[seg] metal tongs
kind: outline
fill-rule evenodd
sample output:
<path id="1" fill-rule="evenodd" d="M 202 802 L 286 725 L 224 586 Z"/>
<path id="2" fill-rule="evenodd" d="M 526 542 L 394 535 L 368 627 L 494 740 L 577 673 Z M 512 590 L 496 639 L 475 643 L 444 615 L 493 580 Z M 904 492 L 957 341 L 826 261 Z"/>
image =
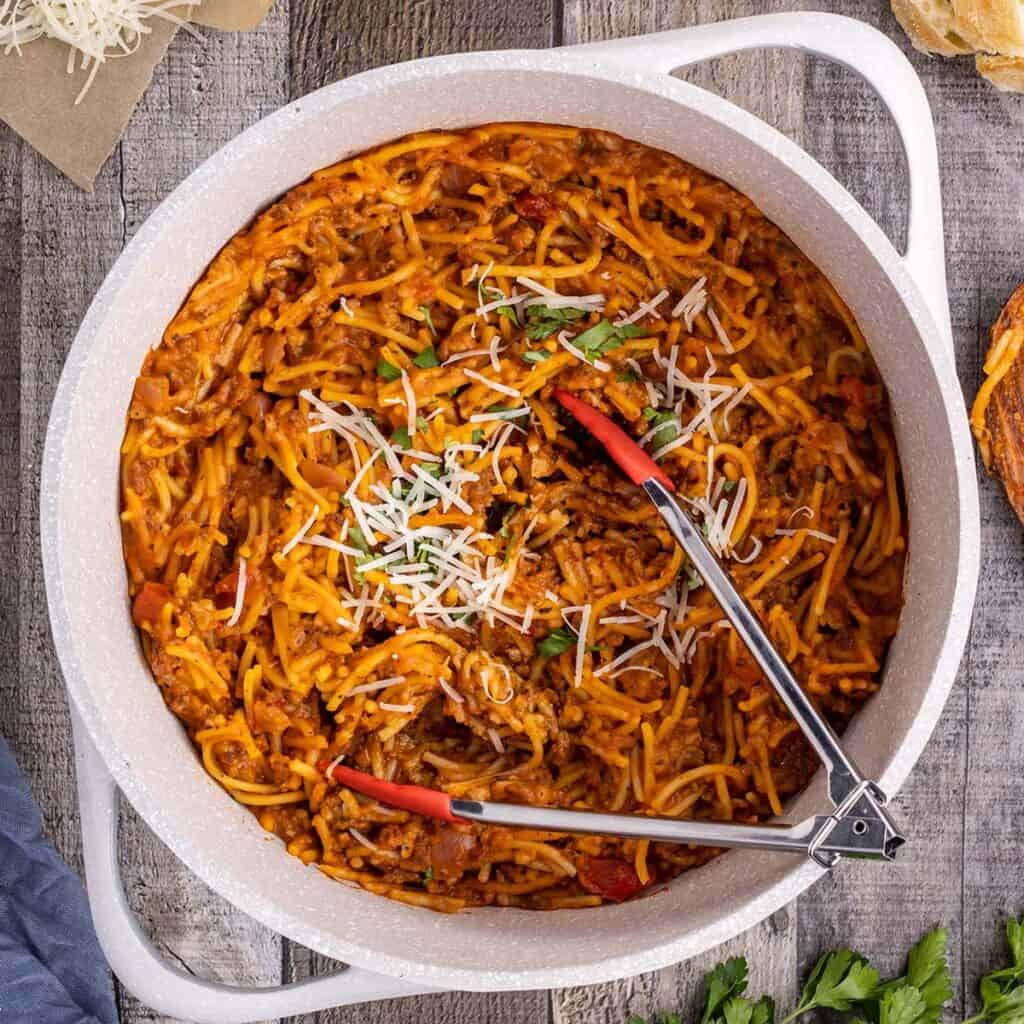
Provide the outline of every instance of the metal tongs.
<path id="1" fill-rule="evenodd" d="M 447 821 L 468 821 L 553 831 L 617 836 L 663 842 L 802 853 L 823 868 L 830 868 L 843 856 L 891 860 L 905 839 L 886 809 L 886 796 L 875 782 L 866 779 L 844 750 L 833 730 L 813 705 L 684 507 L 674 498 L 671 480 L 635 441 L 598 410 L 558 388 L 553 395 L 600 443 L 633 483 L 643 488 L 825 766 L 833 811 L 792 825 L 752 825 L 582 811 L 459 799 L 423 787 L 391 783 L 334 763 L 328 769 L 336 782 L 386 803 Z"/>

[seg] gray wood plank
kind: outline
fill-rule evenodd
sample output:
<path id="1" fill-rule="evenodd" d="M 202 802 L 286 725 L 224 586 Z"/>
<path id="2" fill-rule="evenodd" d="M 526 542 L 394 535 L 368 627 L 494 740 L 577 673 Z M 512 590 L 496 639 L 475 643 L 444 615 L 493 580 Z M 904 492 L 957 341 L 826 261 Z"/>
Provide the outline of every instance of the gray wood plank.
<path id="1" fill-rule="evenodd" d="M 17 671 L 0 679 L 0 700 L 4 708 L 5 728 L 12 729 L 14 750 L 42 812 L 46 832 L 72 866 L 80 871 L 80 847 L 69 724 L 64 688 L 51 644 L 39 552 L 38 517 L 39 468 L 49 409 L 67 349 L 90 300 L 121 247 L 122 225 L 117 167 L 111 163 L 99 174 L 93 194 L 83 193 L 26 145 L 21 147 L 22 221 L 20 256 L 20 478 L 19 482 L 17 604 L 19 625 Z"/>
<path id="2" fill-rule="evenodd" d="M 441 4 L 418 3 L 413 0 L 391 0 L 367 6 L 358 0 L 310 0 L 292 5 L 292 95 L 300 95 L 334 80 L 370 68 L 409 59 L 458 51 L 551 45 L 558 24 L 551 14 L 559 0 L 523 0 L 502 4 L 483 4 L 470 0 Z M 297 1024 L 368 1024 L 398 1019 L 428 1022 L 466 1022 L 484 1020 L 498 1024 L 536 1024 L 547 1019 L 547 1001 L 544 993 L 499 994 L 451 993 L 332 1010 L 292 1020 Z M 307 950 L 287 944 L 286 976 L 290 979 L 322 973 L 337 965 Z"/>
<path id="3" fill-rule="evenodd" d="M 987 478 L 981 481 L 983 566 L 967 659 L 962 669 L 964 716 L 961 744 L 967 750 L 961 778 L 950 781 L 963 793 L 963 835 L 961 952 L 965 1008 L 974 1013 L 979 975 L 1007 961 L 1001 921 L 1009 914 L 1024 910 L 1024 884 L 1020 870 L 1019 836 L 1024 820 L 1019 794 L 1019 757 L 1024 720 L 1019 697 L 1022 678 L 1020 654 L 1024 620 L 1019 598 L 1024 586 L 1024 533 L 1011 512 L 1000 485 Z M 1024 182 L 1024 108 L 1021 97 L 1001 94 L 975 75 L 971 62 L 931 61 L 913 54 L 913 60 L 927 87 L 937 117 L 947 232 L 947 260 L 960 378 L 969 402 L 980 384 L 989 328 L 1009 294 L 1021 282 L 1020 229 Z"/>
<path id="4" fill-rule="evenodd" d="M 359 0 L 310 0 L 292 4 L 292 93 L 297 97 L 332 81 L 372 68 L 424 56 L 476 50 L 543 47 L 554 43 L 558 20 L 552 16 L 560 8 L 560 0 L 522 0 L 493 4 L 464 0 L 441 3 L 425 3 L 414 0 L 383 0 L 369 5 Z"/>
<path id="5" fill-rule="evenodd" d="M 288 4 L 278 0 L 266 21 L 254 32 L 238 34 L 205 30 L 201 42 L 179 32 L 122 141 L 119 156 L 125 239 L 130 238 L 150 212 L 194 167 L 228 140 L 288 100 Z M 241 984 L 274 984 L 280 982 L 283 939 L 232 906 L 196 879 L 149 830 L 124 801 L 121 818 L 122 869 L 128 897 L 142 924 L 168 958 L 198 976 Z M 120 1003 L 122 1024 L 168 1020 L 121 990 Z"/>
<path id="6" fill-rule="evenodd" d="M 962 875 L 965 863 L 962 832 L 966 762 L 968 702 L 972 699 L 973 671 L 969 653 L 948 706 L 925 753 L 896 802 L 896 811 L 909 833 L 910 844 L 898 863 L 880 870 L 877 865 L 851 863 L 800 898 L 800 962 L 805 969 L 822 950 L 842 943 L 859 949 L 884 969 L 899 970 L 904 952 L 928 927 L 940 922 L 949 925 L 956 1012 L 961 1008 L 962 940 Z M 872 90 L 851 72 L 823 62 L 813 62 L 807 71 L 807 147 L 848 187 L 899 246 L 903 247 L 908 196 L 905 162 L 896 132 Z M 930 94 L 938 126 L 949 230 L 948 256 L 952 310 L 962 378 L 972 393 L 976 367 L 976 289 L 978 269 L 958 243 L 965 196 L 985 191 L 955 169 L 955 151 L 965 142 L 969 145 L 983 133 L 980 120 L 962 124 L 964 135 L 950 130 L 963 99 L 978 92 L 970 61 L 957 65 L 923 57 L 912 50 L 886 7 L 866 0 L 846 0 L 841 10 L 881 28 L 902 46 L 914 62 Z M 974 224 L 996 226 L 990 213 Z"/>
<path id="7" fill-rule="evenodd" d="M 668 1012 L 679 1012 L 684 1021 L 699 1014 L 703 975 L 720 961 L 734 955 L 746 955 L 751 967 L 750 992 L 774 994 L 793 991 L 796 977 L 797 921 L 794 907 L 780 913 L 719 948 L 675 966 L 627 980 L 551 993 L 555 1020 L 560 1024 L 617 1024 L 636 1014 L 646 1018 Z M 800 142 L 804 127 L 803 93 L 804 60 L 799 54 L 780 51 L 759 51 L 716 59 L 679 73 L 682 78 L 725 97 L 757 115 Z M 700 0 L 694 3 L 625 3 L 618 0 L 569 0 L 565 8 L 565 42 L 572 43 L 639 34 L 786 8 L 785 2 L 765 3 L 754 0 Z"/>
<path id="8" fill-rule="evenodd" d="M 10 129 L 0 123 L 0 477 L 6 482 L 0 490 L 0 557 L 7 566 L 17 565 L 19 537 L 19 400 L 21 285 L 21 142 Z M 18 685 L 18 573 L 7 572 L 0 576 L 0 653 L 4 665 L 0 678 L 0 694 Z M 26 740 L 3 715 L 0 719 L 0 734 L 12 745 L 17 756 Z"/>

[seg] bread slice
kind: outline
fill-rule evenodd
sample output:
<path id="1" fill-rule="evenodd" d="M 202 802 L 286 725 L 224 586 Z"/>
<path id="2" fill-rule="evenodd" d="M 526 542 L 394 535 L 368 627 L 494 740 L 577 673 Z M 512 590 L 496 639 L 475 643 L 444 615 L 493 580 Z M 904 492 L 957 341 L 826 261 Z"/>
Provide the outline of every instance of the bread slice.
<path id="1" fill-rule="evenodd" d="M 977 54 L 976 59 L 976 67 L 979 73 L 1002 91 L 1011 92 L 1024 92 L 1024 58 L 985 54 Z"/>
<path id="2" fill-rule="evenodd" d="M 973 50 L 1008 56 L 1024 56 L 1024 5 L 1018 0 L 953 0 L 956 32 L 970 45 Z"/>
<path id="3" fill-rule="evenodd" d="M 975 400 L 971 414 L 971 426 L 979 446 L 986 469 L 1002 480 L 1012 507 L 1024 524 L 1024 352 L 1024 285 L 1020 285 L 1012 295 L 991 329 L 990 345 L 984 365 L 985 378 Z"/>
<path id="4" fill-rule="evenodd" d="M 916 49 L 926 53 L 953 56 L 970 53 L 974 50 L 961 38 L 956 30 L 956 17 L 952 0 L 891 0 L 891 6 L 894 14 Z"/>

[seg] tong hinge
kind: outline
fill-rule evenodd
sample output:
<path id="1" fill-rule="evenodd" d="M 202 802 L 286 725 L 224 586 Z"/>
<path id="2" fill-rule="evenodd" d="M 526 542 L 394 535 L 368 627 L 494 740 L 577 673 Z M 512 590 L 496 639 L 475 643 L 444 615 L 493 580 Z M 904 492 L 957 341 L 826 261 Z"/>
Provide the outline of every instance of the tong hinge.
<path id="1" fill-rule="evenodd" d="M 830 868 L 843 856 L 891 860 L 906 840 L 885 808 L 887 798 L 874 782 L 865 780 L 854 785 L 832 814 L 815 818 L 815 828 L 807 850 L 809 857 L 823 868 Z"/>

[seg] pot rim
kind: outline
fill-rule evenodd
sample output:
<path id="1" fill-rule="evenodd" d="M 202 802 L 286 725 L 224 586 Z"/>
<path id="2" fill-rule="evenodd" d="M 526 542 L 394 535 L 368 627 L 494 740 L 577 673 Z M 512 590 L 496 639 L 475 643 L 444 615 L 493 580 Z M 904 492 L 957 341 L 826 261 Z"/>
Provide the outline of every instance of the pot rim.
<path id="1" fill-rule="evenodd" d="M 979 560 L 979 515 L 972 449 L 962 400 L 948 348 L 915 281 L 887 237 L 849 193 L 805 151 L 764 122 L 718 96 L 660 73 L 626 68 L 570 49 L 542 51 L 515 50 L 433 57 L 373 70 L 332 84 L 291 103 L 251 126 L 202 163 L 157 207 L 122 252 L 92 302 L 70 350 L 56 392 L 46 438 L 41 477 L 40 526 L 45 581 L 55 647 L 68 690 L 92 740 L 119 787 L 158 837 L 203 881 L 249 915 L 278 932 L 327 955 L 378 973 L 469 991 L 545 988 L 616 979 L 659 968 L 723 941 L 767 917 L 801 893 L 824 872 L 808 861 L 797 863 L 757 899 L 699 929 L 631 954 L 596 959 L 587 970 L 575 964 L 506 972 L 484 963 L 477 969 L 454 969 L 422 963 L 413 956 L 389 956 L 317 931 L 282 902 L 252 904 L 244 884 L 227 865 L 213 865 L 195 853 L 190 836 L 174 832 L 161 819 L 158 800 L 137 780 L 108 729 L 75 650 L 68 602 L 61 580 L 60 521 L 61 467 L 67 442 L 72 399 L 96 338 L 126 272 L 158 242 L 178 204 L 229 172 L 234 155 L 253 146 L 266 147 L 292 123 L 372 92 L 469 71 L 548 71 L 636 88 L 698 111 L 758 145 L 769 159 L 801 179 L 853 228 L 906 308 L 932 364 L 950 430 L 961 529 L 958 576 L 940 652 L 927 696 L 879 782 L 890 796 L 898 790 L 921 753 L 946 703 L 968 634 Z"/>

